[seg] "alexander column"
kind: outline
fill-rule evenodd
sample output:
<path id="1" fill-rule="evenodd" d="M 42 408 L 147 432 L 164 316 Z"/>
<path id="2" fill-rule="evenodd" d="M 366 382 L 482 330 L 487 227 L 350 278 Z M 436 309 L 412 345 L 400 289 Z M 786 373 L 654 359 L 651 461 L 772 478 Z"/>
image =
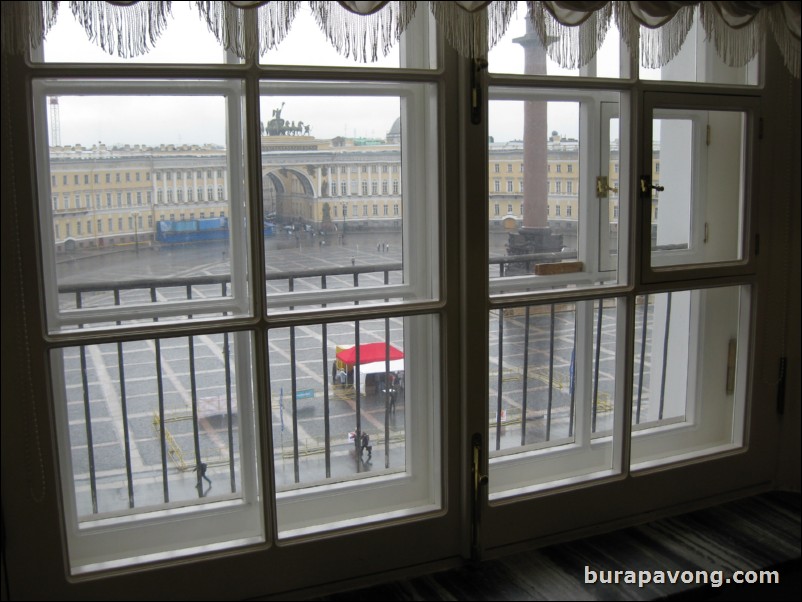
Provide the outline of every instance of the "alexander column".
<path id="1" fill-rule="evenodd" d="M 548 148 L 547 101 L 524 101 L 524 180 L 523 225 L 518 232 L 510 234 L 508 245 L 508 255 L 516 255 L 562 251 L 562 235 L 553 234 L 548 223 Z M 546 50 L 537 34 L 532 28 L 531 21 L 526 19 L 526 35 L 512 40 L 523 47 L 525 54 L 524 74 L 542 75 L 546 74 Z"/>

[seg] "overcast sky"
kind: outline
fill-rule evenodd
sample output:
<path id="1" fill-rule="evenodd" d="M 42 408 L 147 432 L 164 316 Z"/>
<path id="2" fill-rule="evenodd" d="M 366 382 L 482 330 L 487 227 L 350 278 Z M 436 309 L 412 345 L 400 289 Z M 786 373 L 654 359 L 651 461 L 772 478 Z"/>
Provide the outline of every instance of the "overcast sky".
<path id="1" fill-rule="evenodd" d="M 59 100 L 61 143 L 67 145 L 79 143 L 90 147 L 98 142 L 154 145 L 163 144 L 225 144 L 224 104 L 220 98 L 162 97 L 89 97 L 62 96 Z M 327 98 L 297 97 L 276 95 L 261 102 L 262 121 L 266 124 L 275 109 L 285 103 L 282 118 L 311 125 L 311 134 L 321 138 L 340 136 L 382 138 L 400 113 L 398 99 L 354 98 Z M 138 58 L 135 62 L 220 62 L 223 56 L 221 48 L 195 10 L 189 10 L 189 3 L 174 2 L 173 17 L 152 51 Z M 341 57 L 325 39 L 304 3 L 289 34 L 277 51 L 264 60 L 285 64 L 314 64 L 345 66 L 359 66 L 353 60 Z M 82 62 L 118 62 L 122 60 L 108 54 L 87 39 L 86 33 L 63 4 L 57 25 L 51 30 L 45 43 L 45 57 L 54 60 Z M 513 39 L 524 34 L 525 8 L 521 7 L 505 36 L 491 52 L 489 58 L 491 72 L 523 73 L 523 50 Z M 522 138 L 522 102 L 504 102 L 491 105 L 489 119 L 490 134 L 498 142 Z M 575 103 L 551 103 L 549 114 L 549 130 L 556 130 L 564 136 L 578 136 L 578 118 Z M 397 44 L 389 55 L 376 66 L 398 65 Z M 549 73 L 567 73 L 550 64 Z"/>

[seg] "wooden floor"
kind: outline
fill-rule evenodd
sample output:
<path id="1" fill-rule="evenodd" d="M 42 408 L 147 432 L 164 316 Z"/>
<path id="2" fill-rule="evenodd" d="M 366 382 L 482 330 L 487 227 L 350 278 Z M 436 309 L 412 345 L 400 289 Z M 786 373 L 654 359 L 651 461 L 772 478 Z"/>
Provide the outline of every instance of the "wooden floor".
<path id="1" fill-rule="evenodd" d="M 316 599 L 325 601 L 359 600 L 638 600 L 667 598 L 673 600 L 800 600 L 800 495 L 796 493 L 771 492 L 707 509 L 603 535 L 482 562 L 478 564 L 363 589 L 339 593 Z M 680 583 L 650 584 L 640 587 L 636 584 L 585 583 L 585 566 L 603 572 L 621 570 L 723 571 L 723 578 L 732 577 L 735 572 L 771 569 L 779 573 L 780 585 L 741 585 L 724 583 L 719 587 Z"/>

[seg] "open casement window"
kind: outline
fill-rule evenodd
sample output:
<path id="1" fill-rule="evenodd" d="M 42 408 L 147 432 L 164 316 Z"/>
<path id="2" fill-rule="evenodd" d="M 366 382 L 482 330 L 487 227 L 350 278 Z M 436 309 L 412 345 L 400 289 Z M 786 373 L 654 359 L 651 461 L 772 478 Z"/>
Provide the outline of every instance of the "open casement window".
<path id="1" fill-rule="evenodd" d="M 646 126 L 642 134 L 644 147 L 652 151 L 645 154 L 638 180 L 638 195 L 642 220 L 641 233 L 649 243 L 642 246 L 643 276 L 645 281 L 667 281 L 688 278 L 691 274 L 704 275 L 743 274 L 753 270 L 755 220 L 749 201 L 753 194 L 752 158 L 755 151 L 757 102 L 747 96 L 737 97 L 649 93 L 645 95 Z"/>
<path id="2" fill-rule="evenodd" d="M 352 533 L 403 522 L 410 532 L 444 524 L 441 357 L 443 321 L 440 278 L 441 108 L 446 91 L 443 74 L 427 70 L 412 80 L 399 65 L 430 66 L 433 36 L 425 10 L 407 30 L 393 71 L 346 70 L 338 80 L 320 67 L 313 78 L 302 68 L 268 66 L 244 78 L 235 59 L 202 68 L 203 76 L 179 74 L 173 67 L 122 64 L 113 77 L 95 76 L 71 54 L 59 64 L 58 34 L 44 53 L 51 75 L 32 79 L 45 318 L 69 572 L 77 575 L 229 549 L 276 550 L 278 540 L 301 541 L 311 551 L 316 535 L 336 533 L 346 547 Z"/>
<path id="3" fill-rule="evenodd" d="M 627 131 L 621 132 L 618 115 L 621 103 L 627 104 L 620 93 L 502 87 L 494 87 L 490 89 L 489 114 L 489 160 L 491 165 L 499 164 L 511 165 L 516 179 L 520 182 L 513 193 L 489 190 L 490 204 L 511 202 L 519 211 L 502 215 L 490 210 L 489 231 L 489 263 L 490 291 L 493 296 L 617 286 L 625 282 L 627 245 L 618 239 L 618 230 L 627 228 L 628 207 L 617 200 L 627 194 Z"/>

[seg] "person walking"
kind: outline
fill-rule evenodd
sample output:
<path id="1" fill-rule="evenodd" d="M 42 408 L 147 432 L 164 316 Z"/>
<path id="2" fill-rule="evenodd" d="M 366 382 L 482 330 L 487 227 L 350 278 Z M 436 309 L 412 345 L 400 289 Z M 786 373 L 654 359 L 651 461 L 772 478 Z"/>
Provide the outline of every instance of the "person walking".
<path id="1" fill-rule="evenodd" d="M 368 434 L 363 431 L 360 438 L 360 459 L 366 449 L 368 453 L 367 461 L 370 461 L 372 457 L 372 445 L 370 445 L 370 439 Z"/>

